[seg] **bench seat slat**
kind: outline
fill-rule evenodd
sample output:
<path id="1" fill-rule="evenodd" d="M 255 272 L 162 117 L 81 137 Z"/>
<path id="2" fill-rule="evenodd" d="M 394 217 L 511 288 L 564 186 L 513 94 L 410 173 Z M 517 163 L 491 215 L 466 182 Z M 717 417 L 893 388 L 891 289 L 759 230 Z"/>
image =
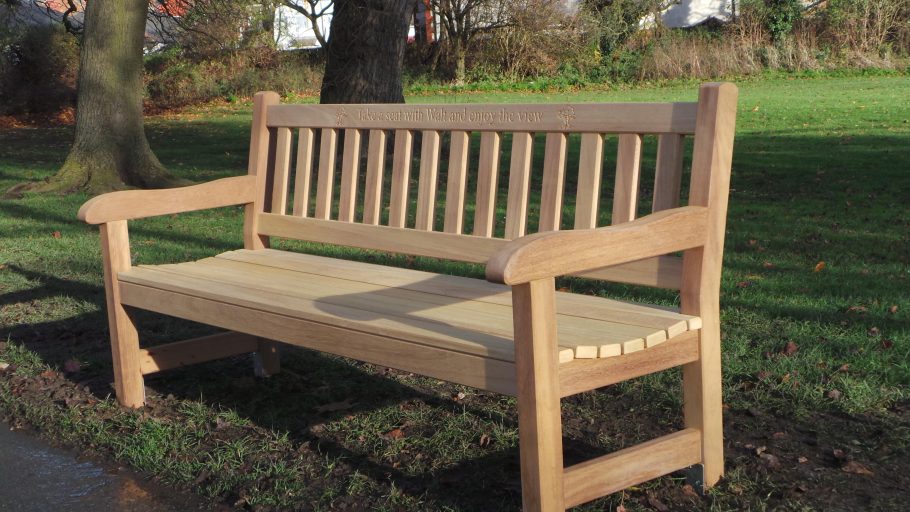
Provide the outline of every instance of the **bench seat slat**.
<path id="1" fill-rule="evenodd" d="M 473 279 L 438 275 L 355 262 L 270 250 L 266 251 L 238 251 L 196 262 L 134 268 L 121 275 L 121 281 L 328 324 L 335 324 L 348 329 L 367 331 L 462 353 L 508 361 L 513 361 L 511 295 L 508 287 Z M 688 331 L 687 317 L 650 307 L 561 293 L 558 302 L 560 361 L 565 362 L 578 358 L 610 357 L 633 352 L 664 342 L 670 334 Z"/>
<path id="2" fill-rule="evenodd" d="M 146 309 L 264 338 L 280 341 L 325 352 L 434 377 L 456 383 L 514 396 L 516 392 L 514 363 L 430 346 L 381 335 L 372 330 L 364 332 L 272 312 L 256 310 L 211 299 L 130 283 L 121 283 L 122 300 L 126 304 L 133 304 Z"/>
<path id="3" fill-rule="evenodd" d="M 511 305 L 511 295 L 509 286 L 477 280 L 467 280 L 459 277 L 374 264 L 363 263 L 353 266 L 346 260 L 267 249 L 258 251 L 238 250 L 219 254 L 217 258 L 257 264 L 325 276 L 341 276 L 376 285 L 391 286 L 427 293 L 434 293 L 476 301 L 507 305 Z M 700 328 L 700 319 L 657 306 L 649 307 L 611 299 L 564 292 L 556 292 L 557 309 L 560 314 L 605 320 L 612 322 L 643 326 L 658 326 L 666 330 L 667 337 L 671 338 L 683 332 Z"/>
<path id="4" fill-rule="evenodd" d="M 193 263 L 153 267 L 158 270 L 207 279 L 224 280 L 229 276 L 232 284 L 270 292 L 278 296 L 303 297 L 323 303 L 366 310 L 387 318 L 401 318 L 406 322 L 414 318 L 483 332 L 508 339 L 513 337 L 511 304 L 498 304 L 374 284 L 335 276 L 325 276 L 216 258 L 212 258 Z M 661 328 L 603 321 L 586 317 L 562 315 L 559 322 L 559 344 L 572 350 L 576 358 L 596 358 L 602 352 L 605 357 L 636 351 L 664 342 L 667 332 Z"/>

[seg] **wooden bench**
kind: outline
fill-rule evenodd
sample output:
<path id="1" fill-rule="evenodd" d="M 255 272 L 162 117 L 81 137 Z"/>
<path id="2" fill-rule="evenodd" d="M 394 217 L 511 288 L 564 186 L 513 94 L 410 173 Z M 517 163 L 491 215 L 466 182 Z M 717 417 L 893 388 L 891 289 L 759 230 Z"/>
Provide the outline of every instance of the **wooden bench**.
<path id="1" fill-rule="evenodd" d="M 301 346 L 510 395 L 518 398 L 522 490 L 524 510 L 561 510 L 686 467 L 703 486 L 712 486 L 723 473 L 720 364 L 719 289 L 737 93 L 732 83 L 702 85 L 697 103 L 530 105 L 282 105 L 274 92 L 255 96 L 248 175 L 178 189 L 116 192 L 91 199 L 80 209 L 79 218 L 100 227 L 117 398 L 124 405 L 137 408 L 144 403 L 144 375 L 183 365 L 254 351 L 264 374 L 279 371 L 277 342 Z M 682 366 L 685 429 L 569 468 L 563 466 L 560 398 L 676 366 Z M 244 248 L 192 263 L 131 266 L 127 220 L 239 204 L 245 205 Z M 485 264 L 486 281 L 269 249 L 270 236 Z M 571 275 L 680 290 L 680 311 L 555 291 L 554 277 Z M 132 308 L 149 310 L 227 329 L 226 333 L 145 349 L 140 348 Z M 652 212 L 637 219 L 641 152 L 644 134 L 658 136 Z M 611 216 L 600 211 L 605 134 L 619 134 Z M 693 139 L 688 199 L 679 207 L 686 137 Z M 532 172 L 533 145 L 544 144 L 540 185 Z M 566 172 L 577 173 L 577 193 L 565 193 Z M 567 155 L 577 143 L 579 162 L 567 171 Z M 445 184 L 438 184 L 442 157 L 448 157 Z M 419 163 L 412 169 L 413 151 L 419 136 Z M 336 156 L 340 154 L 340 179 L 336 181 Z M 444 206 L 437 199 L 437 188 L 444 192 Z"/>

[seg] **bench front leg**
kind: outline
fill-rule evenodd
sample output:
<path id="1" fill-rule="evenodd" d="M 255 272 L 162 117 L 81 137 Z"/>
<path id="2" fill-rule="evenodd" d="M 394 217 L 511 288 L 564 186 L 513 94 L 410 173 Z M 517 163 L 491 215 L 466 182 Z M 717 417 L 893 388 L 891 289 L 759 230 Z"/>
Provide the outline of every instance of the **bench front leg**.
<path id="1" fill-rule="evenodd" d="M 111 344 L 116 395 L 119 402 L 126 407 L 138 408 L 144 405 L 145 399 L 144 381 L 140 367 L 140 354 L 138 332 L 132 314 L 121 304 L 118 274 L 130 269 L 131 261 L 127 221 L 119 220 L 106 223 L 100 225 L 102 253 L 104 269 L 103 273 Z"/>
<path id="2" fill-rule="evenodd" d="M 520 453 L 523 508 L 525 512 L 564 511 L 563 459 L 555 307 L 555 283 L 552 277 L 518 285 L 512 287 L 515 353 L 518 399 Z"/>

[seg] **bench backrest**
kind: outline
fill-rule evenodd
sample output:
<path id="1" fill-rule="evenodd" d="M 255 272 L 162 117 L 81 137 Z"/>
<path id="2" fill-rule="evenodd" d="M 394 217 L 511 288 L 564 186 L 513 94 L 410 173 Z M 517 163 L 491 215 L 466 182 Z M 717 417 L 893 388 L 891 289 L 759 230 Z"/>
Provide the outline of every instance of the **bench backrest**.
<path id="1" fill-rule="evenodd" d="M 718 166 L 714 160 L 718 134 L 718 94 L 723 84 L 703 85 L 699 103 L 582 104 L 282 105 L 275 93 L 260 93 L 255 97 L 249 173 L 257 175 L 257 202 L 248 210 L 245 231 L 247 247 L 265 247 L 272 236 L 472 262 L 483 263 L 508 240 L 525 235 L 530 230 L 585 229 L 631 221 L 639 215 L 642 144 L 645 134 L 658 137 L 651 212 L 679 206 L 684 152 L 688 136 L 696 135 L 688 203 L 722 208 L 721 219 L 725 214 L 728 177 L 717 178 L 714 174 L 729 173 L 729 158 Z M 678 289 L 682 283 L 682 257 L 664 256 L 588 273 L 587 277 Z M 605 135 L 618 135 L 615 176 L 604 173 Z M 606 179 L 613 179 L 612 206 L 605 207 L 601 192 Z M 720 127 L 722 137 L 732 138 L 732 123 Z M 722 204 L 710 204 L 709 197 L 723 195 Z M 574 191 L 564 185 L 575 181 Z M 566 164 L 575 153 L 578 161 Z"/>

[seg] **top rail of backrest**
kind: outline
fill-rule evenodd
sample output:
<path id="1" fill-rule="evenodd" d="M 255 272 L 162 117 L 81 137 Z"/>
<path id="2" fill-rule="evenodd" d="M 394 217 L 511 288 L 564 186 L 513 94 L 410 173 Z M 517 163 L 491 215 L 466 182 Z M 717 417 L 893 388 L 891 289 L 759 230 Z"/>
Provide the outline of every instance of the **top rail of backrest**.
<path id="1" fill-rule="evenodd" d="M 280 104 L 268 106 L 267 123 L 268 127 L 309 128 L 330 128 L 487 131 L 508 132 L 623 133 L 656 134 L 672 133 L 689 135 L 695 133 L 697 103 L 576 103 L 572 104 L 443 104 L 436 105 L 398 104 L 381 105 L 375 104 L 321 105 Z"/>

